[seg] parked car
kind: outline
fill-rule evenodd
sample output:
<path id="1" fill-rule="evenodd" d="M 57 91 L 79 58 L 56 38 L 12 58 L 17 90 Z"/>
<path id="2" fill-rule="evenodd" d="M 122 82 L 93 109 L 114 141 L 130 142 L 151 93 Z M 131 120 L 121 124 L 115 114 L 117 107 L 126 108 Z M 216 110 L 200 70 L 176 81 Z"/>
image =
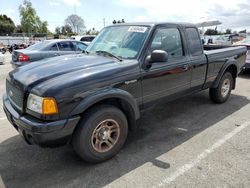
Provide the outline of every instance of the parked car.
<path id="1" fill-rule="evenodd" d="M 4 64 L 4 53 L 1 52 L 0 55 L 0 64 Z"/>
<path id="2" fill-rule="evenodd" d="M 25 49 L 17 50 L 14 51 L 12 55 L 12 63 L 11 61 L 13 68 L 15 68 L 33 62 L 46 58 L 70 54 L 78 54 L 83 52 L 87 47 L 85 43 L 77 41 L 71 40 L 67 40 L 60 39 L 56 40 L 46 40 L 42 42 L 37 43 Z"/>
<path id="3" fill-rule="evenodd" d="M 89 45 L 93 40 L 96 36 L 94 35 L 85 35 L 81 36 L 73 36 L 70 38 L 75 40 L 84 42 L 84 43 Z"/>
<path id="4" fill-rule="evenodd" d="M 141 110 L 163 101 L 169 101 L 196 92 L 208 89 L 212 101 L 216 103 L 225 103 L 230 96 L 231 90 L 235 89 L 236 78 L 242 67 L 246 53 L 246 47 L 231 47 L 214 50 L 204 51 L 198 31 L 194 24 L 166 23 L 138 23 L 136 24 L 125 24 L 105 27 L 86 50 L 86 54 L 78 55 L 68 55 L 67 58 L 57 57 L 43 60 L 23 67 L 9 73 L 6 80 L 6 93 L 3 98 L 3 107 L 8 119 L 28 143 L 48 146 L 67 143 L 71 142 L 75 151 L 83 160 L 94 163 L 106 160 L 117 154 L 122 147 L 126 139 L 128 130 L 135 130 L 136 122 L 140 117 Z"/>
<path id="5" fill-rule="evenodd" d="M 5 47 L 0 47 L 0 52 L 1 54 L 5 54 L 7 50 L 6 49 Z"/>
<path id="6" fill-rule="evenodd" d="M 241 41 L 235 43 L 234 45 L 241 46 L 246 46 L 248 51 L 245 64 L 243 67 L 243 71 L 249 71 L 250 69 L 250 38 L 245 38 L 247 39 L 244 39 Z"/>

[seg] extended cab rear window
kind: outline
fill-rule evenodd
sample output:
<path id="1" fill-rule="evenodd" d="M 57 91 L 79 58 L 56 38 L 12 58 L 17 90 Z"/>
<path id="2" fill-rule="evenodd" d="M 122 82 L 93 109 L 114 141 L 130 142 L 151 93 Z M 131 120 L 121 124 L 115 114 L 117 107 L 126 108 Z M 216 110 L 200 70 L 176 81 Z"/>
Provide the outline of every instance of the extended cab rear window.
<path id="1" fill-rule="evenodd" d="M 192 56 L 196 56 L 204 54 L 203 53 L 203 49 L 201 41 L 200 36 L 196 28 L 186 28 L 187 38 L 189 46 L 189 49 Z"/>

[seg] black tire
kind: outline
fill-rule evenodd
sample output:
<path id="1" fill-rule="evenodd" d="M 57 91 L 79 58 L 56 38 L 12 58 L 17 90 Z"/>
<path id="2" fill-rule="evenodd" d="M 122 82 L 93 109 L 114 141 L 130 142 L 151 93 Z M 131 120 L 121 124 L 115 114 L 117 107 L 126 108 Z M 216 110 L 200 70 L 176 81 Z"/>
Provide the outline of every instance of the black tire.
<path id="1" fill-rule="evenodd" d="M 231 93 L 233 82 L 233 78 L 231 73 L 229 72 L 225 72 L 221 79 L 217 88 L 210 88 L 209 94 L 210 98 L 213 102 L 218 103 L 218 104 L 223 103 L 227 101 Z M 229 85 L 226 87 L 230 87 L 228 88 L 228 92 L 225 92 L 223 96 L 223 86 L 225 86 L 225 82 L 228 82 Z"/>
<path id="2" fill-rule="evenodd" d="M 109 159 L 116 155 L 120 150 L 126 141 L 128 129 L 128 125 L 126 117 L 123 112 L 119 109 L 113 106 L 109 105 L 98 105 L 87 112 L 82 118 L 73 134 L 72 143 L 73 147 L 75 151 L 84 161 L 92 163 L 96 163 L 104 161 Z M 97 140 L 104 139 L 104 130 L 101 134 L 102 129 L 105 129 L 110 121 L 113 122 L 115 126 L 119 127 L 119 134 L 114 132 L 113 140 L 117 140 L 109 150 L 106 150 L 110 147 L 106 143 L 111 143 L 105 140 L 105 144 L 102 140 L 100 141 L 104 144 L 100 144 L 101 148 L 102 148 L 102 152 L 97 151 L 96 147 Z M 113 133 L 113 132 L 109 131 L 109 139 Z M 106 122 L 103 125 L 102 122 Z M 97 132 L 99 134 L 93 134 Z"/>

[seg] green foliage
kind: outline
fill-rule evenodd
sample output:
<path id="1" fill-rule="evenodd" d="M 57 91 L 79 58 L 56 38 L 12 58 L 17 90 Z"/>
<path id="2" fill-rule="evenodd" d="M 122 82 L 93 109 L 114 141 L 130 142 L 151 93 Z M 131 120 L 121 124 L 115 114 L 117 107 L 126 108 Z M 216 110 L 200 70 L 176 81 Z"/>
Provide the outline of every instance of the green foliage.
<path id="1" fill-rule="evenodd" d="M 125 23 L 125 20 L 123 18 L 120 22 L 120 20 L 117 21 L 115 20 L 114 19 L 112 23 L 115 24 L 119 23 L 117 24 L 124 23 Z"/>
<path id="2" fill-rule="evenodd" d="M 21 23 L 21 28 L 22 32 L 31 33 L 47 33 L 49 32 L 48 27 L 48 22 L 46 21 L 41 21 L 39 17 L 38 15 L 37 17 L 36 11 L 32 6 L 32 4 L 30 0 L 23 0 L 23 4 L 19 6 L 19 10 Z"/>
<path id="3" fill-rule="evenodd" d="M 59 35 L 60 33 L 61 35 L 61 29 L 58 25 L 55 29 L 55 34 Z"/>
<path id="4" fill-rule="evenodd" d="M 226 34 L 232 34 L 232 30 L 230 29 L 226 29 L 225 35 Z"/>
<path id="5" fill-rule="evenodd" d="M 92 28 L 92 30 L 90 29 L 84 33 L 87 35 L 98 35 L 99 33 L 100 32 L 94 29 L 96 28 Z"/>
<path id="6" fill-rule="evenodd" d="M 11 18 L 7 17 L 9 16 L 4 15 L 0 15 L 0 35 L 4 35 L 13 33 L 15 29 L 15 25 Z"/>
<path id="7" fill-rule="evenodd" d="M 218 35 L 219 34 L 217 30 L 215 29 L 207 29 L 205 33 L 205 35 Z"/>
<path id="8" fill-rule="evenodd" d="M 73 32 L 71 27 L 69 25 L 65 25 L 60 27 L 58 25 L 55 29 L 55 33 L 58 35 L 64 35 L 69 36 L 77 34 Z"/>
<path id="9" fill-rule="evenodd" d="M 239 33 L 247 33 L 246 28 L 245 30 L 239 31 Z"/>

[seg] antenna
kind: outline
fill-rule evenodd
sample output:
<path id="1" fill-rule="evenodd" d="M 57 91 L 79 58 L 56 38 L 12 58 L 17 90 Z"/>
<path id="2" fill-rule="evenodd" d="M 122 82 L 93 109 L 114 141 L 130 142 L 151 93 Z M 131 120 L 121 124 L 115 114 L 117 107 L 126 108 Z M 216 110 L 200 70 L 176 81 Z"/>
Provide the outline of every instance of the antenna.
<path id="1" fill-rule="evenodd" d="M 106 23 L 105 18 L 103 18 L 103 24 L 105 28 Z"/>

